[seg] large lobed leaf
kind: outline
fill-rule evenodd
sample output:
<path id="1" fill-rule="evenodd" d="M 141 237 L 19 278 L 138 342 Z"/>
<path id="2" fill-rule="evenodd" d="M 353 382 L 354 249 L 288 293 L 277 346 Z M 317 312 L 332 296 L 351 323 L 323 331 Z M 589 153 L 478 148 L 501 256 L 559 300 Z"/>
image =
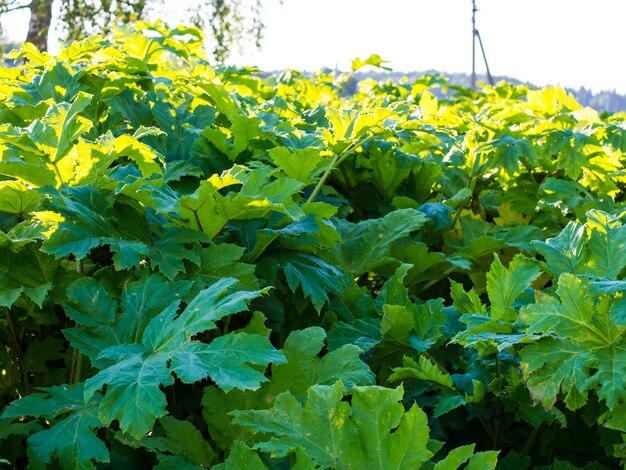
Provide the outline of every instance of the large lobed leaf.
<path id="1" fill-rule="evenodd" d="M 103 423 L 118 419 L 122 430 L 137 438 L 142 437 L 152 429 L 156 419 L 166 414 L 167 401 L 161 387 L 171 385 L 174 380 L 173 373 L 184 382 L 191 383 L 210 377 L 216 384 L 225 390 L 234 388 L 255 389 L 267 379 L 256 366 L 266 367 L 270 362 L 279 363 L 286 361 L 284 356 L 272 346 L 267 337 L 256 334 L 232 333 L 216 338 L 208 344 L 191 339 L 197 334 L 215 328 L 217 320 L 244 310 L 251 299 L 260 296 L 262 292 L 228 291 L 237 281 L 231 278 L 224 278 L 198 294 L 178 316 L 179 301 L 172 303 L 148 323 L 139 341 L 110 347 L 101 351 L 95 360 L 108 366 L 85 382 L 85 395 L 87 399 L 106 386 L 106 391 L 98 409 L 98 414 Z"/>
<path id="2" fill-rule="evenodd" d="M 44 389 L 40 392 L 34 393 L 12 403 L 2 414 L 3 419 L 21 419 L 28 417 L 43 418 L 50 423 L 49 428 L 42 430 L 31 435 L 28 440 L 28 454 L 31 468 L 44 469 L 52 460 L 53 456 L 57 456 L 62 467 L 66 469 L 96 470 L 93 462 L 109 462 L 109 452 L 106 445 L 96 435 L 97 429 L 107 426 L 98 418 L 98 407 L 101 396 L 98 394 L 85 398 L 82 384 L 58 386 Z M 8 426 L 19 426 L 16 424 Z"/>
<path id="3" fill-rule="evenodd" d="M 547 408 L 554 404 L 560 391 L 565 395 L 565 403 L 571 409 L 578 409 L 586 403 L 589 391 L 597 390 L 598 395 L 611 410 L 626 400 L 626 345 L 623 338 L 623 329 L 617 326 L 610 315 L 616 300 L 608 296 L 598 296 L 590 293 L 585 282 L 573 275 L 565 273 L 560 276 L 557 291 L 558 299 L 544 294 L 540 295 L 536 303 L 523 309 L 521 317 L 528 325 L 525 332 L 534 334 L 540 333 L 545 336 L 534 344 L 521 350 L 522 369 L 531 394 Z"/>
<path id="4" fill-rule="evenodd" d="M 228 448 L 236 438 L 250 440 L 249 431 L 232 423 L 232 418 L 228 413 L 237 409 L 264 409 L 270 407 L 278 395 L 288 391 L 299 400 L 304 401 L 309 387 L 316 385 L 332 385 L 340 379 L 348 392 L 355 386 L 374 384 L 375 378 L 369 367 L 358 356 L 363 352 L 353 344 L 345 345 L 331 352 L 322 355 L 326 333 L 318 326 L 290 333 L 281 351 L 287 359 L 285 363 L 271 365 L 271 380 L 262 384 L 258 390 L 232 390 L 227 393 L 213 386 L 205 388 L 203 403 L 203 412 L 211 435 L 222 448 Z"/>
<path id="5" fill-rule="evenodd" d="M 333 252 L 339 265 L 352 274 L 359 275 L 395 260 L 391 255 L 391 248 L 393 243 L 415 231 L 427 223 L 428 219 L 423 213 L 412 209 L 402 209 L 390 213 L 379 219 L 368 220 L 354 224 L 342 220 L 338 221 L 338 230 L 341 236 L 341 241 Z"/>
<path id="6" fill-rule="evenodd" d="M 349 469 L 371 468 L 376 469 L 394 469 L 417 468 L 432 456 L 427 447 L 429 432 L 426 415 L 414 404 L 407 413 L 398 401 L 402 399 L 403 388 L 391 389 L 380 387 L 353 387 L 352 406 L 343 401 L 342 384 L 338 382 L 329 386 L 314 386 L 309 389 L 304 406 L 288 392 L 278 396 L 271 410 L 253 411 L 234 411 L 235 423 L 267 434 L 273 437 L 254 446 L 275 456 L 283 456 L 295 449 L 301 449 L 316 464 L 324 468 Z"/>

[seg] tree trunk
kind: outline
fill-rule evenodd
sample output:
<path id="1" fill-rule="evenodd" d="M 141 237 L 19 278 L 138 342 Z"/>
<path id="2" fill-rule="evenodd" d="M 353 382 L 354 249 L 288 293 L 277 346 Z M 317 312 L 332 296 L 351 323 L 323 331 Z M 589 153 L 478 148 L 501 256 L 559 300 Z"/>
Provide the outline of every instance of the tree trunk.
<path id="1" fill-rule="evenodd" d="M 31 13 L 28 32 L 26 42 L 31 42 L 41 51 L 47 51 L 48 35 L 52 18 L 52 6 L 53 0 L 32 0 L 29 8 Z"/>

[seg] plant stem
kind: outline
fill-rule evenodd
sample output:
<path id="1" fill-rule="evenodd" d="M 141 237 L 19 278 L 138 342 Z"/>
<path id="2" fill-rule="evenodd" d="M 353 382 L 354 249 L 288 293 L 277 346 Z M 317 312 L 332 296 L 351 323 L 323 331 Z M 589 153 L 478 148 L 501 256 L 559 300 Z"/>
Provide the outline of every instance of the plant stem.
<path id="1" fill-rule="evenodd" d="M 81 371 L 82 365 L 82 357 L 78 349 L 74 348 L 72 356 L 72 360 L 69 380 L 70 384 L 74 384 L 80 382 Z M 77 273 L 82 273 L 83 269 L 82 260 L 77 258 L 76 265 L 76 269 Z"/>
<path id="2" fill-rule="evenodd" d="M 70 384 L 75 384 L 81 382 L 81 374 L 83 358 L 78 349 L 75 348 L 73 351 L 72 360 L 72 364 L 70 374 Z"/>
<path id="3" fill-rule="evenodd" d="M 341 173 L 344 180 L 344 182 L 346 186 L 346 190 L 350 193 L 352 189 L 353 186 L 352 181 L 349 174 L 346 170 L 344 166 L 340 166 L 339 169 Z"/>
<path id="4" fill-rule="evenodd" d="M 493 439 L 493 450 L 497 450 L 499 445 L 500 426 L 499 405 L 499 400 L 498 402 L 498 409 L 496 413 L 495 425 L 495 429 Z"/>
<path id="5" fill-rule="evenodd" d="M 534 427 L 532 431 L 529 435 L 525 442 L 521 452 L 522 455 L 528 455 L 534 444 L 538 435 L 540 430 L 541 430 L 542 425 L 541 425 Z"/>
<path id="6" fill-rule="evenodd" d="M 18 338 L 16 334 L 10 312 L 8 308 L 4 308 L 5 316 L 7 320 L 10 334 L 15 350 L 16 356 L 17 354 L 18 363 L 24 385 L 24 390 L 25 394 L 30 394 L 30 389 L 29 382 L 25 364 L 23 352 Z"/>
<path id="7" fill-rule="evenodd" d="M 336 154 L 326 170 L 318 182 L 316 186 L 306 202 L 309 203 L 314 202 L 324 184 L 331 172 L 333 170 L 339 166 L 345 159 L 351 155 L 360 147 L 379 135 L 373 134 L 355 143 L 350 144 L 344 151 L 339 154 Z"/>
<path id="8" fill-rule="evenodd" d="M 461 215 L 461 213 L 467 206 L 468 202 L 472 200 L 475 187 L 476 183 L 476 177 L 472 176 L 469 184 L 469 188 L 472 194 L 457 208 L 452 224 L 452 229 L 454 230 Z M 472 169 L 472 174 L 474 171 Z"/>
<path id="9" fill-rule="evenodd" d="M 229 316 L 225 318 L 223 324 L 222 335 L 226 335 L 228 333 L 232 316 Z"/>
<path id="10" fill-rule="evenodd" d="M 496 352 L 495 359 L 496 373 L 496 377 L 499 378 L 500 376 L 500 367 L 499 354 L 500 353 Z"/>
<path id="11" fill-rule="evenodd" d="M 474 411 L 481 424 L 485 431 L 492 440 L 494 436 L 494 435 L 493 431 L 486 421 L 484 419 L 480 413 L 477 406 L 473 406 Z"/>
<path id="12" fill-rule="evenodd" d="M 494 450 L 498 449 L 499 444 L 499 440 L 501 420 L 501 402 L 499 396 L 496 395 L 496 402 L 495 425 L 495 430 L 493 440 L 493 448 Z M 499 378 L 500 376 L 500 369 L 499 352 L 496 352 L 495 360 L 496 370 L 496 377 Z"/>
<path id="13" fill-rule="evenodd" d="M 336 154 L 330 164 L 320 179 L 313 191 L 309 197 L 306 202 L 309 203 L 314 202 L 330 173 L 334 168 L 340 157 L 340 155 Z"/>
<path id="14" fill-rule="evenodd" d="M 424 351 L 422 354 L 426 357 L 443 371 L 448 374 L 450 374 L 449 373 L 443 364 L 442 364 L 433 356 L 428 351 Z M 454 388 L 451 390 L 455 390 Z"/>

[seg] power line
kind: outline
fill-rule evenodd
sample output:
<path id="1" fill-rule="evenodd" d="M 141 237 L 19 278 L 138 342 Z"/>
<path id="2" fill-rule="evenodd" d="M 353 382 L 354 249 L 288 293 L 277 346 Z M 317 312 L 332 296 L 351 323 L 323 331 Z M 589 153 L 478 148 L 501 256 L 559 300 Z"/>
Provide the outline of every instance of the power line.
<path id="1" fill-rule="evenodd" d="M 476 13 L 478 10 L 476 6 L 476 0 L 472 0 L 472 71 L 471 80 L 472 88 L 476 90 L 476 39 L 478 39 L 479 46 L 481 50 L 483 59 L 485 64 L 487 76 L 489 82 L 493 87 L 494 81 L 490 71 L 486 55 L 480 34 L 476 26 Z"/>

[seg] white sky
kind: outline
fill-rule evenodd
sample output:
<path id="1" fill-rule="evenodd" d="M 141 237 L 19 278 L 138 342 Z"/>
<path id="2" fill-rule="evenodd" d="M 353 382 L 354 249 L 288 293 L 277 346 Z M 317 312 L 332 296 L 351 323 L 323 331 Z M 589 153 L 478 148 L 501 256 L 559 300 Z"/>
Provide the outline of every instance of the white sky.
<path id="1" fill-rule="evenodd" d="M 282 5 L 276 0 L 264 0 L 266 29 L 263 49 L 259 52 L 250 47 L 245 55 L 235 54 L 231 61 L 240 65 L 256 65 L 265 70 L 284 69 L 315 70 L 324 67 L 347 69 L 354 56 L 364 58 L 375 52 L 390 62 L 392 69 L 400 71 L 429 70 L 470 73 L 471 69 L 471 0 L 317 0 L 284 0 Z M 594 90 L 611 89 L 626 94 L 626 0 L 478 0 L 477 26 L 482 38 L 493 75 L 506 75 L 539 85 L 585 86 Z M 165 8 L 164 20 L 178 22 L 186 18 L 182 4 L 190 4 L 192 0 L 177 0 L 177 8 Z M 25 36 L 27 16 L 20 19 L 16 16 L 10 23 L 11 37 Z M 484 73 L 484 66 L 478 54 L 477 70 Z"/>

